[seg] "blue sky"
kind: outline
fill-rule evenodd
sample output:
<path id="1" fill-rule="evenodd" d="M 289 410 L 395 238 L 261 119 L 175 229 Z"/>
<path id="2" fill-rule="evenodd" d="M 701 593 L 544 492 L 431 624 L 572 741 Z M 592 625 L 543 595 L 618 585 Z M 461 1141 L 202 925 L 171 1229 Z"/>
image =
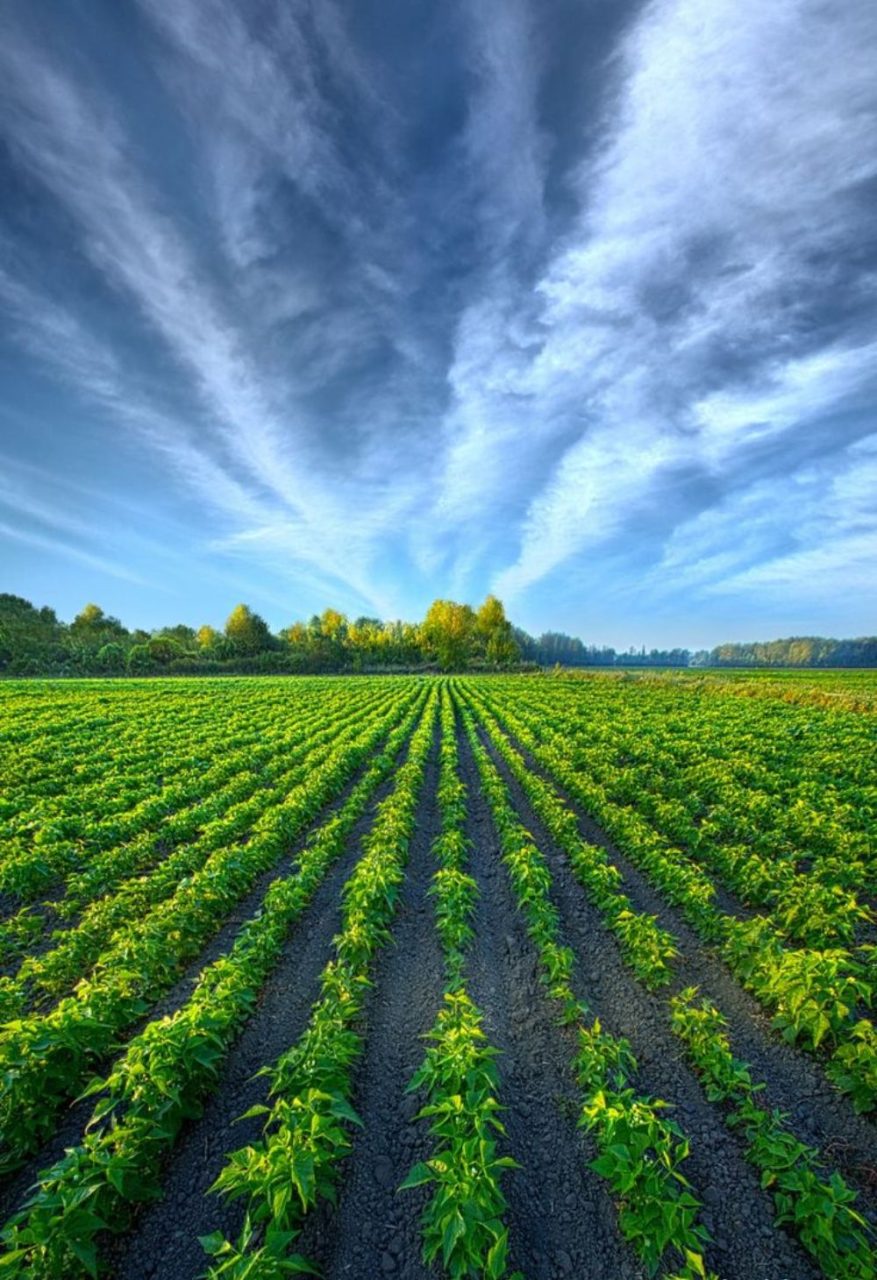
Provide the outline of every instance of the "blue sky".
<path id="1" fill-rule="evenodd" d="M 477 601 L 492 589 L 528 630 L 565 629 L 596 643 L 709 645 L 724 640 L 806 633 L 853 635 L 877 632 L 877 76 L 877 9 L 870 0 L 709 0 L 431 0 L 389 6 L 385 0 L 5 0 L 0 18 L 0 586 L 71 616 L 89 599 L 133 625 L 218 622 L 243 598 L 277 627 L 331 604 L 348 612 L 417 618 L 437 595 Z"/>

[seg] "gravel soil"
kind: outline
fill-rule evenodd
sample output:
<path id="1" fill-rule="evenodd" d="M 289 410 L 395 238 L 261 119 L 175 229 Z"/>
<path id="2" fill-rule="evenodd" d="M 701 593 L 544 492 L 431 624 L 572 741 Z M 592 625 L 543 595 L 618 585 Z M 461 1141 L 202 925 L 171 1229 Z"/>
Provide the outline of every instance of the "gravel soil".
<path id="1" fill-rule="evenodd" d="M 521 819 L 548 861 L 554 880 L 552 897 L 558 910 L 564 939 L 577 955 L 573 985 L 577 996 L 585 998 L 608 1032 L 628 1038 L 639 1063 L 637 1085 L 643 1093 L 669 1102 L 673 1117 L 691 1141 L 691 1153 L 684 1170 L 705 1207 L 701 1217 L 714 1239 L 707 1250 L 708 1261 L 718 1274 L 740 1280 L 815 1280 L 821 1275 L 795 1240 L 773 1224 L 772 1197 L 760 1187 L 757 1171 L 744 1160 L 742 1144 L 727 1129 L 717 1108 L 710 1104 L 686 1062 L 680 1041 L 671 1033 L 664 996 L 650 995 L 624 966 L 618 946 L 571 873 L 565 859 L 531 809 L 523 793 L 493 748 L 490 755 L 504 776 Z"/>
<path id="2" fill-rule="evenodd" d="M 819 1060 L 785 1042 L 772 1028 L 769 1014 L 739 983 L 713 949 L 705 945 L 676 908 L 672 907 L 618 848 L 596 822 L 512 739 L 531 770 L 550 781 L 577 816 L 580 832 L 586 840 L 605 849 L 622 876 L 622 887 L 636 909 L 656 916 L 660 925 L 674 935 L 681 954 L 674 964 L 674 979 L 666 990 L 669 995 L 696 985 L 704 996 L 713 1001 L 728 1020 L 728 1032 L 735 1055 L 750 1065 L 754 1079 L 766 1084 L 761 1098 L 772 1108 L 778 1108 L 786 1115 L 789 1126 L 801 1141 L 820 1147 L 830 1161 L 859 1192 L 862 1207 L 871 1221 L 877 1223 L 877 1122 L 854 1112 L 851 1102 L 828 1081 Z M 565 856 L 559 850 L 555 856 L 565 863 Z"/>

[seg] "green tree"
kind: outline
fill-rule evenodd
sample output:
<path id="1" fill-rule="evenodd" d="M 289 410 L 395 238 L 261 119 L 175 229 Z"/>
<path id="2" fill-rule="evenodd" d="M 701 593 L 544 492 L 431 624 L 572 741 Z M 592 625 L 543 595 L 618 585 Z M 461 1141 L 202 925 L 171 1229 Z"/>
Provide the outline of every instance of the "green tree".
<path id="1" fill-rule="evenodd" d="M 223 638 L 220 632 L 210 625 L 205 624 L 199 628 L 195 636 L 195 640 L 198 647 L 203 650 L 215 650 L 220 644 Z"/>
<path id="2" fill-rule="evenodd" d="M 160 665 L 165 665 L 176 659 L 185 656 L 185 651 L 180 643 L 171 636 L 159 635 L 150 639 L 146 647 L 152 661 Z"/>
<path id="3" fill-rule="evenodd" d="M 476 638 L 474 613 L 470 606 L 439 598 L 430 605 L 423 623 L 422 632 L 429 654 L 435 658 L 443 670 L 464 670 L 468 664 Z"/>
<path id="4" fill-rule="evenodd" d="M 145 674 L 156 669 L 156 665 L 151 657 L 148 643 L 141 643 L 133 646 L 128 653 L 126 663 L 128 673 L 134 675 Z"/>
<path id="5" fill-rule="evenodd" d="M 165 638 L 175 641 L 185 653 L 195 651 L 197 641 L 195 629 L 185 624 L 177 624 L 173 626 L 163 627 L 154 633 L 155 638 Z"/>
<path id="6" fill-rule="evenodd" d="M 46 607 L 38 609 L 25 599 L 11 594 L 0 593 L 0 669 L 24 674 L 63 668 L 66 656 L 63 644 L 65 631 L 52 609 Z"/>
<path id="7" fill-rule="evenodd" d="M 520 651 L 514 636 L 512 625 L 507 619 L 502 602 L 495 596 L 489 594 L 475 615 L 475 630 L 485 657 L 490 664 L 498 666 L 506 666 L 520 659 Z"/>
<path id="8" fill-rule="evenodd" d="M 126 660 L 126 651 L 123 645 L 115 641 L 110 641 L 100 648 L 96 656 L 97 665 L 102 671 L 111 672 L 119 672 L 125 670 Z"/>
<path id="9" fill-rule="evenodd" d="M 235 653 L 245 656 L 254 654 L 270 649 L 272 645 L 271 633 L 265 621 L 242 602 L 233 609 L 225 624 L 225 636 L 232 646 Z"/>
<path id="10" fill-rule="evenodd" d="M 106 614 L 101 607 L 93 603 L 85 604 L 81 611 L 74 619 L 70 626 L 70 634 L 86 639 L 92 639 L 109 634 L 123 636 L 128 634 L 126 629 L 118 618 Z"/>

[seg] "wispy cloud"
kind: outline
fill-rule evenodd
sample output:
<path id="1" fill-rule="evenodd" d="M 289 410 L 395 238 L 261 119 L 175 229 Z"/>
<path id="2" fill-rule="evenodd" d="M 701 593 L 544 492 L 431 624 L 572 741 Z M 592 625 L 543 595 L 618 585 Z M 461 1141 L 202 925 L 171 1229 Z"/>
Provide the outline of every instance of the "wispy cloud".
<path id="1" fill-rule="evenodd" d="M 580 437 L 563 451 L 547 483 L 531 499 L 516 561 L 494 580 L 507 594 L 519 593 L 577 553 L 636 523 L 639 498 L 656 496 L 677 467 L 727 465 L 772 432 L 794 431 L 813 410 L 843 407 L 874 368 L 874 351 L 860 309 L 866 287 L 857 252 L 871 222 L 864 185 L 877 169 L 872 142 L 877 92 L 871 68 L 876 18 L 868 5 L 850 5 L 842 17 L 800 0 L 783 0 L 769 7 L 735 0 L 704 6 L 689 0 L 668 0 L 650 5 L 625 42 L 618 63 L 614 126 L 598 154 L 576 177 L 582 215 L 536 287 L 542 308 L 526 332 L 535 355 L 509 325 L 480 379 L 481 394 L 468 397 L 483 422 L 513 420 L 526 448 L 539 434 L 532 417 L 571 427 L 578 412 Z M 504 452 L 482 455 L 494 484 L 515 444 L 513 427 L 499 430 Z M 495 391 L 511 366 L 516 405 Z M 833 302 L 816 302 L 830 280 Z M 477 431 L 465 446 L 477 455 Z"/>
<path id="2" fill-rule="evenodd" d="M 680 524 L 668 541 L 662 558 L 646 585 L 653 596 L 694 589 L 708 595 L 744 598 L 757 603 L 816 601 L 842 607 L 852 593 L 872 594 L 877 583 L 877 524 L 877 436 L 871 435 L 838 452 L 828 465 L 795 467 L 789 474 L 758 481 L 732 492 L 714 507 Z"/>
<path id="3" fill-rule="evenodd" d="M 652 0 L 584 10 L 519 0 L 386 14 L 329 0 L 139 0 L 103 22 L 45 24 L 23 0 L 11 0 L 0 45 L 0 117 L 10 198 L 0 216 L 0 301 L 8 340 L 28 358 L 13 370 L 10 421 L 26 422 L 28 385 L 55 421 L 93 406 L 108 450 L 147 458 L 153 508 L 174 510 L 180 530 L 155 533 L 156 548 L 179 547 L 217 575 L 253 575 L 253 591 L 333 599 L 353 611 L 410 612 L 438 593 L 474 596 L 495 588 L 520 614 L 551 596 L 583 599 L 600 582 L 619 610 L 687 591 L 685 605 L 767 596 L 769 585 L 808 574 L 807 599 L 844 575 L 861 582 L 871 525 L 844 526 L 831 513 L 842 483 L 853 484 L 877 389 L 874 292 L 877 252 L 869 194 L 875 181 L 877 13 L 863 0 L 831 13 L 817 0 Z M 17 515 L 26 531 L 99 555 L 114 544 L 51 521 L 48 491 L 23 486 Z M 150 494 L 143 494 L 142 557 L 148 559 Z M 76 394 L 49 393 L 38 368 Z M 137 49 L 135 80 L 125 73 L 129 47 Z M 581 61 L 558 46 L 570 34 Z"/>
<path id="4" fill-rule="evenodd" d="M 62 539 L 22 528 L 0 520 L 0 537 L 19 542 L 79 563 L 104 574 L 142 586 L 156 587 L 156 583 L 148 581 L 128 567 L 103 556 L 96 555 Z"/>
<path id="5" fill-rule="evenodd" d="M 192 480 L 235 516 L 274 522 L 278 508 L 286 512 L 287 551 L 368 598 L 368 528 L 343 507 L 310 465 L 304 445 L 281 408 L 283 393 L 262 375 L 243 334 L 237 332 L 216 288 L 210 284 L 195 252 L 129 159 L 130 148 L 109 105 L 22 39 L 7 41 L 1 55 L 6 74 L 7 108 L 4 117 L 13 151 L 76 220 L 86 253 L 111 284 L 124 290 L 175 361 L 190 376 L 199 401 L 202 434 L 213 446 L 195 446 L 177 431 L 160 430 L 153 436 L 182 476 Z M 112 408 L 129 398 L 131 389 L 122 384 L 114 354 L 97 348 L 74 317 L 57 308 L 36 307 L 34 291 L 6 278 L 6 298 L 26 320 L 30 344 Z M 150 428 L 158 425 L 155 413 L 147 416 Z"/>

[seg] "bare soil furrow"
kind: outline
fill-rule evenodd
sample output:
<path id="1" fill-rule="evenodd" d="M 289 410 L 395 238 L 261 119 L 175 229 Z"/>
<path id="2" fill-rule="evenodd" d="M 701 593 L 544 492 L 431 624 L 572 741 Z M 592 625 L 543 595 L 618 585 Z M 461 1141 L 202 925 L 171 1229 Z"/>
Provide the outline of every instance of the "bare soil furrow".
<path id="1" fill-rule="evenodd" d="M 764 1103 L 785 1113 L 792 1130 L 801 1141 L 820 1147 L 828 1159 L 860 1192 L 862 1204 L 873 1222 L 877 1220 L 877 1122 L 855 1112 L 849 1100 L 828 1081 L 818 1060 L 789 1044 L 772 1030 L 770 1015 L 740 984 L 714 950 L 702 941 L 681 915 L 615 845 L 599 825 L 551 778 L 553 784 L 577 818 L 581 835 L 591 843 L 605 849 L 622 876 L 622 887 L 636 909 L 656 916 L 660 925 L 676 937 L 681 954 L 674 966 L 674 976 L 668 995 L 694 985 L 717 1005 L 728 1020 L 730 1038 L 736 1055 L 750 1064 L 754 1078 L 765 1083 Z M 529 769 L 545 779 L 550 776 L 512 737 L 513 745 L 522 753 Z M 510 775 L 497 753 L 493 755 L 507 779 Z"/>
<path id="2" fill-rule="evenodd" d="M 576 1125 L 580 1100 L 571 1066 L 576 1048 L 572 1034 L 557 1024 L 556 1014 L 539 981 L 537 955 L 511 891 L 491 817 L 468 742 L 461 733 L 459 741 L 461 772 L 469 791 L 467 834 L 472 843 L 469 867 L 480 888 L 473 940 L 467 966 L 469 993 L 484 1015 L 484 1029 L 491 1043 L 499 1049 L 500 1097 L 507 1134 L 507 1152 L 522 1165 L 505 1179 L 512 1260 L 530 1280 L 559 1280 L 563 1277 L 634 1279 L 644 1275 L 635 1257 L 618 1234 L 616 1210 L 602 1180 L 587 1167 L 596 1154 L 593 1144 Z"/>
<path id="3" fill-rule="evenodd" d="M 184 1130 L 167 1167 L 163 1199 L 142 1210 L 130 1230 L 107 1249 L 114 1276 L 121 1280 L 143 1280 L 154 1275 L 162 1280 L 193 1280 L 205 1270 L 206 1259 L 197 1237 L 220 1228 L 232 1239 L 243 1219 L 243 1207 L 206 1192 L 221 1170 L 229 1152 L 258 1138 L 262 1128 L 259 1119 L 238 1120 L 251 1105 L 265 1101 L 267 1082 L 255 1074 L 287 1049 L 302 1033 L 319 990 L 319 978 L 332 952 L 332 941 L 341 923 L 341 889 L 361 854 L 360 842 L 374 820 L 374 807 L 393 785 L 387 781 L 378 792 L 368 814 L 358 822 L 345 854 L 334 866 L 296 926 L 271 977 L 261 991 L 257 1008 L 230 1052 L 216 1090 L 207 1103 L 202 1117 Z"/>
<path id="4" fill-rule="evenodd" d="M 324 807 L 308 829 L 272 868 L 262 874 L 249 894 L 242 900 L 204 949 L 187 966 L 177 981 L 126 1034 L 119 1047 L 119 1054 L 124 1053 L 125 1047 L 150 1021 L 173 1014 L 189 999 L 203 969 L 230 950 L 242 925 L 258 908 L 271 882 L 292 871 L 298 855 L 308 842 L 314 830 L 342 806 L 367 765 L 362 767 L 348 782 L 341 793 Z M 62 1115 L 52 1137 L 21 1169 L 4 1181 L 0 1194 L 0 1220 L 5 1220 L 18 1208 L 41 1170 L 48 1167 L 61 1157 L 66 1149 L 78 1142 L 95 1104 L 94 1097 L 72 1103 Z M 339 890 L 346 875 L 336 866 L 327 879 Z M 378 790 L 372 807 L 391 789 L 392 781 L 386 781 Z M 310 916 L 307 912 L 296 927 L 296 931 L 307 930 Z M 324 883 L 309 911 L 313 911 L 328 889 Z M 370 816 L 358 825 L 357 831 L 365 831 L 372 820 Z M 110 1071 L 113 1059 L 109 1059 L 100 1066 L 103 1073 Z M 350 871 L 353 854 L 343 861 Z"/>
<path id="5" fill-rule="evenodd" d="M 566 940 L 576 955 L 575 989 L 585 995 L 606 1029 L 629 1040 L 639 1063 L 638 1082 L 643 1092 L 672 1104 L 673 1115 L 692 1143 L 686 1171 L 705 1207 L 702 1217 L 714 1237 L 706 1255 L 718 1274 L 740 1280 L 816 1280 L 820 1274 L 795 1240 L 773 1225 L 773 1206 L 769 1194 L 760 1187 L 757 1172 L 744 1159 L 742 1147 L 725 1127 L 719 1110 L 708 1102 L 667 1022 L 666 997 L 649 994 L 625 967 L 617 944 L 576 882 L 564 858 L 534 813 L 498 752 L 490 746 L 492 759 L 503 775 L 522 820 L 548 861 L 553 877 L 552 895 Z"/>
<path id="6" fill-rule="evenodd" d="M 353 1104 L 364 1125 L 353 1135 L 353 1150 L 344 1165 L 338 1207 L 324 1206 L 307 1220 L 299 1248 L 317 1261 L 328 1280 L 389 1275 L 406 1280 L 427 1280 L 433 1274 L 421 1261 L 419 1220 L 428 1189 L 398 1193 L 398 1188 L 415 1162 L 428 1158 L 430 1145 L 427 1121 L 414 1121 L 420 1103 L 406 1088 L 427 1047 L 423 1038 L 433 1024 L 443 993 L 442 959 L 429 890 L 435 866 L 431 849 L 440 828 L 436 799 L 438 776 L 438 726 L 427 766 L 405 878 L 389 943 L 378 956 L 362 1029 L 366 1048 L 357 1070 Z"/>

